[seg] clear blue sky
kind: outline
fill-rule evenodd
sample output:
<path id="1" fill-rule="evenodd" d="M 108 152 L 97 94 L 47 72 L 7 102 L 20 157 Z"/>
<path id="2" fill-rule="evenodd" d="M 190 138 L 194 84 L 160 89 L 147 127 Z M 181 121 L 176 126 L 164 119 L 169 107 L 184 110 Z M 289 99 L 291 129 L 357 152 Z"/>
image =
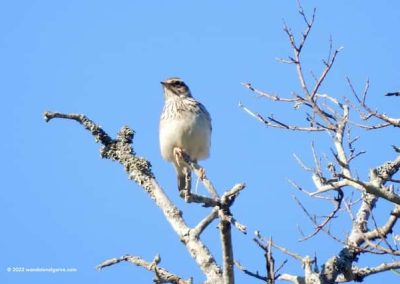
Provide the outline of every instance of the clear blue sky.
<path id="1" fill-rule="evenodd" d="M 0 206 L 2 230 L 0 240 L 0 283 L 114 283 L 125 281 L 136 283 L 151 283 L 152 274 L 126 263 L 98 272 L 94 267 L 105 259 L 126 254 L 138 255 L 150 260 L 159 252 L 162 258 L 161 266 L 185 277 L 195 276 L 195 284 L 202 280 L 199 271 L 157 208 L 152 203 L 142 189 L 128 180 L 120 165 L 100 158 L 99 147 L 90 135 L 74 122 L 57 120 L 46 125 L 41 115 L 46 110 L 83 113 L 101 125 L 112 137 L 122 125 L 128 125 L 136 131 L 134 144 L 137 154 L 150 160 L 159 182 L 182 209 L 190 224 L 194 224 L 207 212 L 198 206 L 187 206 L 178 198 L 173 168 L 160 157 L 158 146 L 158 121 L 163 102 L 159 81 L 170 76 L 180 76 L 189 84 L 195 97 L 205 104 L 213 118 L 212 156 L 202 164 L 220 192 L 239 182 L 246 182 L 248 186 L 234 205 L 233 211 L 237 219 L 249 227 L 248 237 L 234 231 L 235 258 L 250 269 L 264 271 L 263 254 L 251 240 L 253 231 L 257 229 L 267 236 L 272 235 L 276 242 L 303 255 L 317 253 L 320 264 L 339 251 L 340 246 L 322 235 L 300 245 L 297 224 L 307 233 L 313 228 L 291 197 L 294 193 L 316 212 L 327 213 L 325 204 L 314 202 L 294 190 L 287 182 L 288 177 L 307 187 L 312 186 L 309 176 L 299 168 L 291 154 L 296 153 L 309 163 L 312 159 L 309 147 L 312 140 L 322 145 L 321 152 L 329 153 L 325 134 L 304 135 L 265 128 L 238 108 L 239 101 L 264 114 L 274 114 L 287 122 L 293 117 L 290 109 L 254 97 L 239 83 L 249 81 L 259 88 L 284 96 L 300 89 L 293 67 L 279 64 L 273 58 L 292 54 L 282 27 L 283 18 L 298 32 L 303 29 L 294 1 L 31 1 L 0 1 L 0 68 L 2 169 Z M 400 1 L 341 1 L 303 1 L 307 13 L 317 6 L 316 24 L 303 56 L 306 70 L 317 72 L 322 68 L 320 59 L 326 56 L 330 34 L 336 47 L 344 47 L 330 76 L 321 90 L 339 98 L 350 93 L 344 78 L 349 75 L 359 90 L 368 77 L 371 81 L 371 102 L 389 114 L 398 115 L 399 99 L 383 97 L 384 92 L 400 90 L 399 47 Z M 367 169 L 395 156 L 388 145 L 398 143 L 398 134 L 391 130 L 383 132 L 386 136 L 363 132 L 360 147 L 370 152 L 358 162 L 360 176 L 366 177 Z M 79 270 L 75 273 L 7 273 L 6 267 L 72 267 Z M 218 233 L 213 224 L 205 235 L 205 241 L 214 249 L 219 247 Z M 364 283 L 399 282 L 400 278 L 389 272 L 378 277 L 367 279 Z M 344 236 L 349 229 L 348 218 L 344 213 L 336 225 L 338 235 Z M 301 273 L 299 264 L 290 260 L 285 272 Z M 252 283 L 256 281 L 237 272 L 238 283 Z M 380 263 L 378 259 L 360 259 L 360 265 Z M 388 211 L 388 203 L 382 202 L 379 208 Z M 277 262 L 287 258 L 277 254 Z"/>

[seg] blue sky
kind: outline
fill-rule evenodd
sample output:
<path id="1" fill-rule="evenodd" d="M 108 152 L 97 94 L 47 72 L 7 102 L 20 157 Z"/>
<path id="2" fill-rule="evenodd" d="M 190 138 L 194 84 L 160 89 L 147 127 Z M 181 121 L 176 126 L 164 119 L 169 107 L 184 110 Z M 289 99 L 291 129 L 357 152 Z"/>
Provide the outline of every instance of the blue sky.
<path id="1" fill-rule="evenodd" d="M 2 135 L 2 196 L 0 200 L 2 231 L 1 238 L 0 279 L 2 283 L 114 283 L 127 280 L 136 283 L 149 283 L 153 276 L 148 272 L 125 263 L 98 272 L 94 267 L 105 259 L 126 254 L 138 255 L 150 260 L 159 252 L 162 258 L 161 266 L 184 277 L 195 276 L 195 284 L 202 280 L 199 271 L 159 211 L 140 188 L 128 180 L 120 165 L 100 158 L 99 147 L 90 135 L 74 122 L 59 120 L 46 124 L 41 115 L 46 110 L 87 114 L 113 137 L 121 126 L 128 125 L 136 131 L 134 146 L 137 153 L 151 161 L 158 181 L 182 210 L 192 226 L 207 213 L 204 209 L 184 204 L 178 197 L 172 166 L 160 158 L 158 146 L 158 121 L 163 102 L 160 81 L 171 76 L 179 76 L 185 79 L 195 96 L 207 107 L 213 118 L 212 155 L 203 164 L 220 193 L 238 182 L 245 182 L 248 186 L 234 205 L 233 211 L 237 219 L 248 226 L 250 234 L 246 237 L 234 231 L 235 258 L 250 269 L 264 271 L 263 255 L 251 240 L 253 231 L 258 230 L 278 243 L 304 255 L 317 253 L 320 263 L 340 250 L 339 245 L 321 235 L 305 243 L 299 243 L 298 225 L 308 233 L 312 228 L 292 197 L 293 193 L 316 212 L 323 212 L 324 206 L 297 193 L 286 181 L 290 178 L 307 187 L 312 186 L 309 176 L 298 167 L 291 154 L 296 153 L 307 162 L 313 161 L 309 145 L 314 140 L 321 152 L 329 153 L 326 134 L 299 134 L 265 128 L 238 108 L 239 100 L 258 112 L 275 115 L 287 122 L 297 117 L 290 108 L 253 97 L 240 83 L 251 82 L 258 88 L 284 96 L 300 89 L 293 66 L 278 64 L 274 58 L 292 55 L 286 37 L 282 31 L 283 19 L 298 33 L 304 29 L 294 1 L 33 1 L 0 1 L 0 79 Z M 400 90 L 399 51 L 400 3 L 395 1 L 341 1 L 303 1 L 306 12 L 311 13 L 313 7 L 317 8 L 316 24 L 303 55 L 306 70 L 317 72 L 322 69 L 321 61 L 327 54 L 330 34 L 336 47 L 344 47 L 332 72 L 321 90 L 339 98 L 351 94 L 344 78 L 350 76 L 356 88 L 361 90 L 366 79 L 371 80 L 370 101 L 381 110 L 393 115 L 398 114 L 398 99 L 383 97 L 384 92 Z M 357 162 L 360 176 L 365 177 L 368 169 L 395 156 L 389 146 L 399 141 L 392 128 L 379 133 L 361 132 L 360 148 L 369 152 Z M 7 273 L 6 267 L 72 267 L 79 271 L 74 273 Z M 218 231 L 212 225 L 204 237 L 219 259 Z M 390 272 L 364 281 L 368 283 L 399 281 L 399 277 Z M 335 227 L 340 236 L 344 236 L 349 228 L 348 217 L 344 214 Z M 299 264 L 290 260 L 285 272 L 301 273 Z M 377 264 L 380 260 L 372 258 L 360 259 L 360 266 Z M 237 272 L 237 283 L 257 282 Z M 390 207 L 382 201 L 378 208 L 384 212 Z M 278 262 L 287 257 L 276 255 Z"/>

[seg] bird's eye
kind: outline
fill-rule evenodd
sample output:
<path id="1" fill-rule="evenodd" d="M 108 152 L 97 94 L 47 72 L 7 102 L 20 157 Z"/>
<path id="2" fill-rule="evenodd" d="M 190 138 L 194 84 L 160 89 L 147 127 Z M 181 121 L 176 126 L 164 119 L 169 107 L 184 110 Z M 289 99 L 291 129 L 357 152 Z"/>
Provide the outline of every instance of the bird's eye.
<path id="1" fill-rule="evenodd" d="M 182 86 L 182 82 L 178 81 L 175 81 L 173 85 L 177 87 L 178 87 Z"/>

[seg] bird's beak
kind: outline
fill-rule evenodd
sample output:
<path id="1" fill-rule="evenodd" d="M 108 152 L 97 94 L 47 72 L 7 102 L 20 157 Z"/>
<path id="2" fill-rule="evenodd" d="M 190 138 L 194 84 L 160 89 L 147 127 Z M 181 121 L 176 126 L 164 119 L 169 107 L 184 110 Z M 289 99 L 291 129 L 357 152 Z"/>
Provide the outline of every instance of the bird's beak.
<path id="1" fill-rule="evenodd" d="M 170 84 L 164 81 L 162 81 L 160 82 L 162 86 L 166 89 L 170 89 Z"/>

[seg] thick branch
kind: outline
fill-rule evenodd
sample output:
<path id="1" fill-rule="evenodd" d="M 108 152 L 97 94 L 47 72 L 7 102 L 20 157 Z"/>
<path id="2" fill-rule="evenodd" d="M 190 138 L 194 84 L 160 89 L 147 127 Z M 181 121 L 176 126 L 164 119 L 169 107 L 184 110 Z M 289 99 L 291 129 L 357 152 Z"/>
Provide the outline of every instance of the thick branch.
<path id="1" fill-rule="evenodd" d="M 222 272 L 208 249 L 198 237 L 189 234 L 190 229 L 185 222 L 179 209 L 171 202 L 157 182 L 151 170 L 151 166 L 149 162 L 143 158 L 137 157 L 132 148 L 132 141 L 134 132 L 126 126 L 122 128 L 118 134 L 117 139 L 113 140 L 100 127 L 83 115 L 75 114 L 65 114 L 50 112 L 46 112 L 44 115 L 46 122 L 54 118 L 72 119 L 78 122 L 91 132 L 95 139 L 103 144 L 101 151 L 102 157 L 116 161 L 123 165 L 131 180 L 133 180 L 146 191 L 156 204 L 162 211 L 167 220 L 178 235 L 180 239 L 205 275 L 208 283 L 222 283 Z"/>
<path id="2" fill-rule="evenodd" d="M 279 280 L 292 282 L 294 284 L 306 284 L 305 279 L 305 278 L 300 276 L 288 274 L 286 273 L 284 274 L 283 274 L 278 278 Z"/>
<path id="3" fill-rule="evenodd" d="M 191 230 L 191 232 L 195 237 L 199 237 L 204 230 L 217 218 L 218 218 L 218 207 L 214 207 L 210 214 L 200 221 L 196 227 Z"/>
<path id="4" fill-rule="evenodd" d="M 342 274 L 345 279 L 352 279 L 353 276 L 352 265 L 357 258 L 361 251 L 360 246 L 365 241 L 364 234 L 367 230 L 367 224 L 373 209 L 377 201 L 377 197 L 370 194 L 363 194 L 363 200 L 355 218 L 351 232 L 346 242 L 348 244 L 339 252 L 338 256 L 334 256 L 327 260 L 324 264 L 321 271 L 321 278 L 324 283 L 335 283 L 338 276 Z"/>
<path id="5" fill-rule="evenodd" d="M 229 214 L 227 214 L 223 210 L 219 210 L 219 214 L 220 222 L 219 226 L 221 242 L 222 249 L 223 271 L 223 275 L 224 283 L 234 284 L 234 272 L 233 270 L 234 266 L 233 249 L 231 231 L 231 222 L 224 217 Z"/>
<path id="6" fill-rule="evenodd" d="M 223 276 L 225 283 L 234 284 L 234 265 L 233 248 L 231 232 L 231 223 L 233 218 L 230 209 L 241 190 L 245 188 L 245 184 L 236 184 L 232 189 L 225 192 L 221 198 L 221 204 L 220 209 L 218 212 L 220 220 L 219 228 L 222 248 L 223 268 Z"/>
<path id="7" fill-rule="evenodd" d="M 400 261 L 394 261 L 396 262 L 387 263 L 383 263 L 375 267 L 366 267 L 362 268 L 354 267 L 353 270 L 353 279 L 351 280 L 355 280 L 358 282 L 362 282 L 364 278 L 368 276 L 386 271 L 400 268 Z"/>
<path id="8" fill-rule="evenodd" d="M 386 238 L 386 236 L 390 233 L 392 233 L 392 230 L 398 220 L 400 216 L 400 206 L 396 205 L 394 209 L 391 213 L 390 216 L 385 224 L 381 227 L 374 230 L 370 231 L 364 235 L 365 238 L 369 240 L 374 240 L 380 238 Z"/>

